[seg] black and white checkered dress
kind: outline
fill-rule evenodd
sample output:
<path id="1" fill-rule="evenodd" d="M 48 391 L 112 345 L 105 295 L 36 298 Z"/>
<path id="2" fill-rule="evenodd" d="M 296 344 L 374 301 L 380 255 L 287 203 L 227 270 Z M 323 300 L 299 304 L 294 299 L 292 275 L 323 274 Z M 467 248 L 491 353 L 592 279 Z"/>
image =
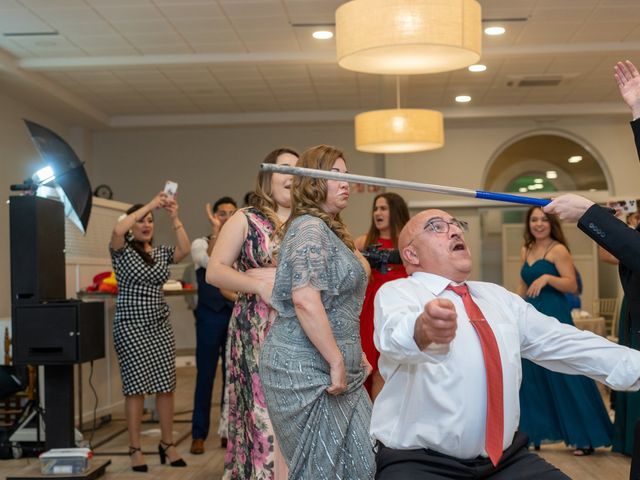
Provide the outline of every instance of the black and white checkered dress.
<path id="1" fill-rule="evenodd" d="M 168 265 L 173 263 L 175 247 L 163 246 L 154 247 L 151 254 L 155 261 L 153 266 L 147 265 L 136 251 L 127 245 L 119 251 L 111 250 L 112 263 L 118 284 L 118 292 L 114 325 L 114 344 L 120 367 L 124 395 L 135 395 L 162 392 L 174 392 L 176 385 L 175 354 L 175 341 L 169 317 L 169 308 L 165 301 L 162 286 L 169 277 Z"/>

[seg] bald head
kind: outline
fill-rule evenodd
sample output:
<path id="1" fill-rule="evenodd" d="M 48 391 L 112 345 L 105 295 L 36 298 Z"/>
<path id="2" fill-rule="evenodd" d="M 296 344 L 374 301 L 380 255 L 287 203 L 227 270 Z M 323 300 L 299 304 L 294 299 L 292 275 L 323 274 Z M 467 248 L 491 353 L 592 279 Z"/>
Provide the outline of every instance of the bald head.
<path id="1" fill-rule="evenodd" d="M 399 235 L 398 246 L 407 273 L 423 272 L 436 274 L 458 282 L 466 280 L 471 271 L 471 256 L 464 240 L 464 234 L 459 224 L 451 215 L 444 211 L 436 209 L 429 209 L 419 213 L 409 220 Z M 443 221 L 448 231 L 436 231 L 436 229 L 427 227 L 428 223 L 439 220 Z"/>
<path id="2" fill-rule="evenodd" d="M 401 252 L 410 242 L 413 238 L 423 230 L 426 223 L 430 218 L 438 216 L 447 215 L 446 212 L 435 209 L 430 209 L 422 211 L 410 218 L 401 231 L 398 240 L 398 247 Z"/>

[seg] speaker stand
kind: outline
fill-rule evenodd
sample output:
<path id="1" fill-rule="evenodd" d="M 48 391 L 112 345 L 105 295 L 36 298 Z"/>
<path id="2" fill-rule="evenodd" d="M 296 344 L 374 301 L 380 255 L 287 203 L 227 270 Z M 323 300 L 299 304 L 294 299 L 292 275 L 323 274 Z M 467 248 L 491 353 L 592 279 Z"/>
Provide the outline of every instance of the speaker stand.
<path id="1" fill-rule="evenodd" d="M 74 408 L 73 385 L 74 379 L 73 364 L 66 365 L 44 365 L 45 375 L 44 374 L 45 387 L 45 422 L 46 434 L 45 443 L 47 451 L 54 448 L 75 448 L 74 427 Z"/>

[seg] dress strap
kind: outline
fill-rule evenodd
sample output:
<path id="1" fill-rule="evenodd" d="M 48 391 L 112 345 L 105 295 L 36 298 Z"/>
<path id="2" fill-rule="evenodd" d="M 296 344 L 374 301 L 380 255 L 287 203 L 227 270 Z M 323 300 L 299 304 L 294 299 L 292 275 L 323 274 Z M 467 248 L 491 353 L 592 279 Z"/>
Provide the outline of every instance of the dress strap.
<path id="1" fill-rule="evenodd" d="M 542 259 L 545 259 L 547 254 L 551 249 L 557 242 L 554 239 L 548 246 L 543 255 Z"/>
<path id="2" fill-rule="evenodd" d="M 531 247 L 527 247 L 526 252 L 525 259 L 525 263 L 529 264 L 528 259 L 531 252 Z"/>

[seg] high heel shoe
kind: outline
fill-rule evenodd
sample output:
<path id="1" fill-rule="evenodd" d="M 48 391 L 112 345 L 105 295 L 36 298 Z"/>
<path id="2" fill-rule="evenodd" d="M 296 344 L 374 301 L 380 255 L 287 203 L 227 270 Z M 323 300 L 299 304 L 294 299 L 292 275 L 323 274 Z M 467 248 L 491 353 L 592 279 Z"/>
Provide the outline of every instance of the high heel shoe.
<path id="1" fill-rule="evenodd" d="M 139 465 L 131 466 L 131 469 L 136 472 L 142 472 L 144 473 L 148 471 L 148 467 L 146 464 L 143 464 Z M 138 447 L 129 446 L 129 448 L 128 455 L 131 456 L 137 452 L 138 452 L 142 453 L 141 449 L 142 448 Z"/>
<path id="2" fill-rule="evenodd" d="M 593 454 L 595 450 L 594 449 L 593 447 L 589 446 L 590 447 L 582 448 L 578 448 L 574 451 L 574 455 L 579 457 L 583 456 L 587 456 Z"/>
<path id="3" fill-rule="evenodd" d="M 165 465 L 167 457 L 167 450 L 175 444 L 171 443 L 167 444 L 161 440 L 158 445 L 158 449 L 160 458 L 160 463 Z M 185 461 L 181 458 L 170 462 L 170 466 L 175 467 L 186 467 L 187 465 Z"/>

